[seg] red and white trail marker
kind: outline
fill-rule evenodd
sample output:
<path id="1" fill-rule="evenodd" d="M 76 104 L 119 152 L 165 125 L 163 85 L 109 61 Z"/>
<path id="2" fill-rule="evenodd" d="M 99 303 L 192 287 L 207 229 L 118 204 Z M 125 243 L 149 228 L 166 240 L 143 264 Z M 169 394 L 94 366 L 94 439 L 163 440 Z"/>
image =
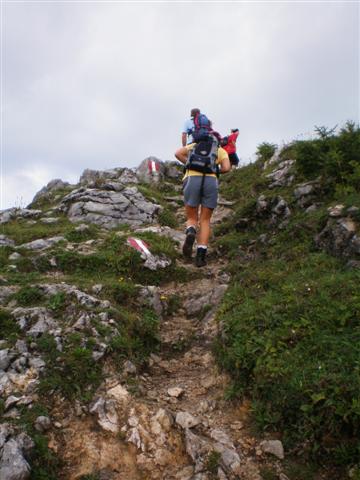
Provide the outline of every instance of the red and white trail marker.
<path id="1" fill-rule="evenodd" d="M 127 243 L 132 247 L 139 251 L 140 253 L 144 253 L 147 256 L 151 256 L 151 253 L 149 249 L 149 245 L 148 245 L 142 240 L 134 237 L 130 237 L 127 239 Z"/>
<path id="2" fill-rule="evenodd" d="M 148 160 L 148 165 L 149 173 L 152 174 L 158 173 L 160 169 L 160 167 L 159 163 L 154 161 L 155 160 Z"/>

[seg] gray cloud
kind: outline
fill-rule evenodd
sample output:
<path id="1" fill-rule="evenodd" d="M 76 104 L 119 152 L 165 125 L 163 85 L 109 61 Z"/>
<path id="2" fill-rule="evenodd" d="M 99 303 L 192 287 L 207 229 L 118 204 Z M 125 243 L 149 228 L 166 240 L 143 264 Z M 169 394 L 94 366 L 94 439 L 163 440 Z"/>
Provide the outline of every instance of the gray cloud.
<path id="1" fill-rule="evenodd" d="M 208 114 L 217 129 L 224 134 L 232 127 L 240 128 L 238 152 L 245 163 L 262 141 L 281 142 L 312 129 L 314 125 L 332 126 L 350 119 L 359 121 L 359 5 L 355 3 L 207 3 L 138 3 L 133 5 L 121 3 L 6 3 L 4 7 L 3 62 L 4 143 L 3 148 L 3 208 L 11 206 L 21 198 L 25 205 L 44 183 L 55 177 L 74 182 L 85 168 L 110 168 L 114 166 L 137 166 L 148 154 L 172 160 L 174 150 L 179 146 L 181 129 L 191 107 L 198 106 Z"/>

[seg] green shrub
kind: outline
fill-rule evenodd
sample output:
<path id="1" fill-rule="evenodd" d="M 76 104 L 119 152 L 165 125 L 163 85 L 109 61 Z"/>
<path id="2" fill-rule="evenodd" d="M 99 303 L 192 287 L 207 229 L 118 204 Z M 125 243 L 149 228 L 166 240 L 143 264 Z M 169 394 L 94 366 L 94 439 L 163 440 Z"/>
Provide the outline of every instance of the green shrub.
<path id="1" fill-rule="evenodd" d="M 35 446 L 31 453 L 30 461 L 31 467 L 30 480 L 58 480 L 59 476 L 58 475 L 60 468 L 62 464 L 60 460 L 48 446 L 49 439 L 44 435 L 37 432 L 34 432 L 31 436 Z"/>
<path id="2" fill-rule="evenodd" d="M 270 159 L 274 154 L 278 145 L 266 142 L 263 142 L 257 146 L 256 157 L 262 162 L 264 162 Z"/>
<path id="3" fill-rule="evenodd" d="M 205 467 L 207 472 L 210 473 L 211 477 L 214 478 L 218 478 L 217 475 L 219 465 L 220 467 L 221 453 L 218 452 L 214 450 L 209 453 L 207 458 Z"/>
<path id="4" fill-rule="evenodd" d="M 71 242 L 76 243 L 84 242 L 91 239 L 95 239 L 98 235 L 98 228 L 94 225 L 88 225 L 88 228 L 83 230 L 77 230 L 76 227 L 73 228 L 66 233 L 65 236 L 66 239 Z"/>
<path id="5" fill-rule="evenodd" d="M 30 286 L 28 285 L 21 288 L 15 293 L 13 297 L 20 305 L 25 306 L 35 305 L 42 301 L 44 297 L 43 291 L 39 288 L 35 286 Z"/>
<path id="6" fill-rule="evenodd" d="M 50 297 L 47 304 L 47 307 L 54 312 L 58 313 L 63 311 L 66 305 L 66 296 L 65 292 L 58 292 Z"/>
<path id="7" fill-rule="evenodd" d="M 320 176 L 328 182 L 334 185 L 338 184 L 351 189 L 359 191 L 360 187 L 360 128 L 353 122 L 348 122 L 337 135 L 333 131 L 327 131 L 324 127 L 316 129 L 320 138 L 314 140 L 298 141 L 293 144 L 299 172 L 306 178 L 312 179 Z"/>
<path id="8" fill-rule="evenodd" d="M 20 332 L 20 329 L 17 323 L 10 313 L 6 310 L 0 308 L 0 339 L 5 341 L 11 342 L 16 339 Z"/>
<path id="9" fill-rule="evenodd" d="M 2 269 L 7 266 L 9 262 L 8 258 L 11 253 L 12 253 L 13 249 L 10 247 L 6 246 L 2 246 L 1 248 L 0 246 L 0 269 Z"/>
<path id="10" fill-rule="evenodd" d="M 158 220 L 160 225 L 167 226 L 172 228 L 176 228 L 178 226 L 178 222 L 176 217 L 174 213 L 168 208 L 164 208 L 159 214 L 158 216 Z"/>
<path id="11" fill-rule="evenodd" d="M 145 309 L 137 313 L 126 312 L 122 311 L 123 315 L 117 326 L 120 331 L 119 335 L 112 338 L 110 342 L 110 350 L 115 358 L 122 360 L 128 358 L 140 363 L 153 351 L 156 349 L 159 344 L 158 332 L 159 324 L 159 319 L 153 310 L 149 309 Z"/>
<path id="12" fill-rule="evenodd" d="M 101 379 L 101 367 L 98 362 L 94 361 L 92 357 L 92 351 L 93 345 L 90 340 L 88 344 L 81 334 L 74 334 L 68 336 L 62 352 L 59 352 L 56 348 L 56 343 L 54 339 L 51 335 L 44 335 L 37 340 L 39 350 L 43 355 L 46 362 L 46 369 L 40 381 L 39 390 L 41 394 L 46 394 L 50 392 L 57 391 L 61 392 L 65 397 L 70 399 L 77 398 L 88 401 L 100 383 Z"/>
<path id="13" fill-rule="evenodd" d="M 112 287 L 111 291 L 111 295 L 115 302 L 121 305 L 132 302 L 136 299 L 139 288 L 138 286 L 131 282 L 127 281 L 122 277 L 120 277 L 117 283 Z"/>

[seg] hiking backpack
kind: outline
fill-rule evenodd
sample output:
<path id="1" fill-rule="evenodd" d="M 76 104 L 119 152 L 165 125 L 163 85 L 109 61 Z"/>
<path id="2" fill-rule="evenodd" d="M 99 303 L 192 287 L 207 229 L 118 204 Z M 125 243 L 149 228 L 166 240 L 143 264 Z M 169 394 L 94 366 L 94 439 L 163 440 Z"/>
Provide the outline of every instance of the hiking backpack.
<path id="1" fill-rule="evenodd" d="M 199 113 L 195 115 L 194 120 L 194 128 L 191 133 L 192 133 L 193 138 L 196 143 L 207 139 L 208 138 L 211 131 L 211 123 L 210 121 L 205 114 L 203 114 Z"/>
<path id="2" fill-rule="evenodd" d="M 194 148 L 190 153 L 188 160 L 185 166 L 185 168 L 189 170 L 193 170 L 204 174 L 215 173 L 217 176 L 219 173 L 219 168 L 217 164 L 218 143 L 216 139 L 209 135 L 208 135 L 206 140 L 203 140 L 196 144 Z"/>

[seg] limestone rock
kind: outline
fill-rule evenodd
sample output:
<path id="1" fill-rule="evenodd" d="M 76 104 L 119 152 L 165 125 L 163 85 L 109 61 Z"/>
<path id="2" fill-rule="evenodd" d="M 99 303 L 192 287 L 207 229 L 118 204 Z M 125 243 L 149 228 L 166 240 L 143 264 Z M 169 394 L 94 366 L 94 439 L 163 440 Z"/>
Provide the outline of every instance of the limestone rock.
<path id="1" fill-rule="evenodd" d="M 357 257 L 360 255 L 360 235 L 357 233 L 359 228 L 357 224 L 349 217 L 341 217 L 339 218 L 329 218 L 329 219 L 325 227 L 315 238 L 315 242 L 317 246 L 324 249 L 333 255 L 346 258 Z"/>
<path id="2" fill-rule="evenodd" d="M 26 209 L 18 208 L 14 207 L 6 210 L 0 211 L 0 224 L 3 224 L 8 222 L 14 219 L 21 218 L 36 218 L 42 215 L 42 210 L 30 209 L 24 208 Z"/>
<path id="3" fill-rule="evenodd" d="M 164 256 L 152 255 L 147 255 L 144 263 L 144 267 L 148 268 L 150 270 L 155 271 L 159 269 L 163 269 L 166 268 L 171 265 L 172 261 L 163 255 Z"/>
<path id="4" fill-rule="evenodd" d="M 261 450 L 262 449 L 264 453 L 269 453 L 275 456 L 280 459 L 284 459 L 284 451 L 283 446 L 281 441 L 277 440 L 265 440 L 260 443 Z"/>
<path id="5" fill-rule="evenodd" d="M 61 210 L 66 212 L 71 222 L 87 222 L 96 224 L 108 229 L 115 228 L 122 224 L 137 225 L 153 222 L 160 209 L 160 206 L 145 199 L 136 186 L 131 187 L 125 186 L 120 192 L 117 192 L 97 189 L 83 188 L 75 190 L 65 197 L 64 197 L 60 206 Z"/>
<path id="6" fill-rule="evenodd" d="M 165 166 L 163 162 L 154 156 L 150 156 L 143 160 L 136 170 L 136 174 L 139 181 L 143 183 L 158 183 L 164 178 L 165 172 Z"/>
<path id="7" fill-rule="evenodd" d="M 23 248 L 31 250 L 43 250 L 51 247 L 57 243 L 62 242 L 60 241 L 65 241 L 65 237 L 61 236 L 56 236 L 46 239 L 41 239 L 35 240 L 21 245 L 17 248 Z"/>
<path id="8" fill-rule="evenodd" d="M 172 179 L 178 179 L 183 175 L 182 168 L 182 167 L 178 162 L 174 161 L 168 161 L 164 162 L 164 176 Z"/>
<path id="9" fill-rule="evenodd" d="M 184 234 L 178 231 L 167 226 L 151 226 L 147 227 L 135 228 L 135 232 L 143 233 L 144 232 L 151 232 L 163 236 L 170 238 L 175 242 L 180 245 L 182 245 L 185 237 Z"/>
<path id="10" fill-rule="evenodd" d="M 0 247 L 3 246 L 14 246 L 15 244 L 15 242 L 11 239 L 2 234 L 0 236 Z M 0 215 L 1 217 L 1 212 Z"/>
<path id="11" fill-rule="evenodd" d="M 180 387 L 172 387 L 167 390 L 167 394 L 171 397 L 179 398 L 184 392 L 184 391 L 185 390 Z"/>
<path id="12" fill-rule="evenodd" d="M 277 165 L 276 169 L 272 172 L 265 176 L 273 181 L 269 186 L 269 188 L 288 186 L 293 182 L 295 176 L 290 173 L 295 162 L 295 160 L 284 160 Z"/>
<path id="13" fill-rule="evenodd" d="M 163 306 L 160 297 L 159 288 L 155 286 L 142 286 L 138 292 L 137 301 L 139 305 L 151 307 L 160 318 L 163 313 Z"/>
<path id="14" fill-rule="evenodd" d="M 102 397 L 100 397 L 91 405 L 90 409 L 90 413 L 96 414 L 98 418 L 98 424 L 105 430 L 116 434 L 119 430 L 118 420 L 118 416 L 116 410 L 116 405 L 114 400 L 110 399 L 107 400 Z"/>
<path id="15" fill-rule="evenodd" d="M 124 362 L 123 369 L 123 373 L 126 375 L 136 375 L 137 371 L 137 369 L 133 362 L 129 361 L 131 360 L 127 360 Z"/>
<path id="16" fill-rule="evenodd" d="M 33 446 L 31 439 L 18 436 L 17 438 L 11 438 L 3 445 L 2 454 L 0 462 L 0 476 L 1 480 L 27 480 L 30 476 L 30 467 L 24 456 L 24 450 L 28 450 L 30 445 Z"/>
<path id="17" fill-rule="evenodd" d="M 40 199 L 45 199 L 49 198 L 52 193 L 57 190 L 59 190 L 65 188 L 69 186 L 69 182 L 64 182 L 60 179 L 53 179 L 45 186 L 38 192 L 37 192 L 32 201 L 32 203 L 33 203 Z"/>
<path id="18" fill-rule="evenodd" d="M 13 357 L 13 355 L 11 355 L 8 348 L 6 349 L 0 350 L 0 370 L 4 370 L 5 372 L 9 366 Z"/>
<path id="19" fill-rule="evenodd" d="M 343 211 L 345 208 L 345 206 L 341 204 L 340 204 L 328 208 L 328 212 L 330 217 L 337 218 L 342 216 Z"/>
<path id="20" fill-rule="evenodd" d="M 264 163 L 263 169 L 265 170 L 271 165 L 273 165 L 280 162 L 281 160 L 280 156 L 281 150 L 282 149 L 277 148 L 276 149 L 272 157 Z"/>
<path id="21" fill-rule="evenodd" d="M 34 426 L 36 430 L 40 432 L 44 432 L 50 429 L 51 427 L 51 421 L 49 417 L 45 416 L 40 416 L 36 418 Z"/>
<path id="22" fill-rule="evenodd" d="M 184 429 L 189 429 L 201 423 L 199 419 L 195 417 L 188 412 L 177 412 L 175 419 L 176 423 L 182 427 Z"/>
<path id="23" fill-rule="evenodd" d="M 18 290 L 19 288 L 15 286 L 0 286 L 0 305 L 5 305 L 10 297 L 15 294 Z"/>
<path id="24" fill-rule="evenodd" d="M 55 217 L 42 217 L 44 218 L 40 218 L 40 222 L 46 224 L 54 224 L 59 222 L 59 218 Z"/>
<path id="25" fill-rule="evenodd" d="M 101 188 L 106 188 L 115 190 L 120 190 L 124 185 L 129 184 L 135 184 L 139 182 L 135 174 L 131 169 L 125 168 L 113 168 L 115 169 L 102 170 L 98 170 L 86 169 L 82 174 L 79 181 L 80 185 L 83 185 L 92 188 L 96 188 L 101 186 Z"/>
<path id="26" fill-rule="evenodd" d="M 22 330 L 26 330 L 28 336 L 32 336 L 37 337 L 53 328 L 56 328 L 56 323 L 50 313 L 46 308 L 42 307 L 33 307 L 25 308 L 19 307 L 12 311 L 12 314 L 15 318 L 19 325 Z"/>

